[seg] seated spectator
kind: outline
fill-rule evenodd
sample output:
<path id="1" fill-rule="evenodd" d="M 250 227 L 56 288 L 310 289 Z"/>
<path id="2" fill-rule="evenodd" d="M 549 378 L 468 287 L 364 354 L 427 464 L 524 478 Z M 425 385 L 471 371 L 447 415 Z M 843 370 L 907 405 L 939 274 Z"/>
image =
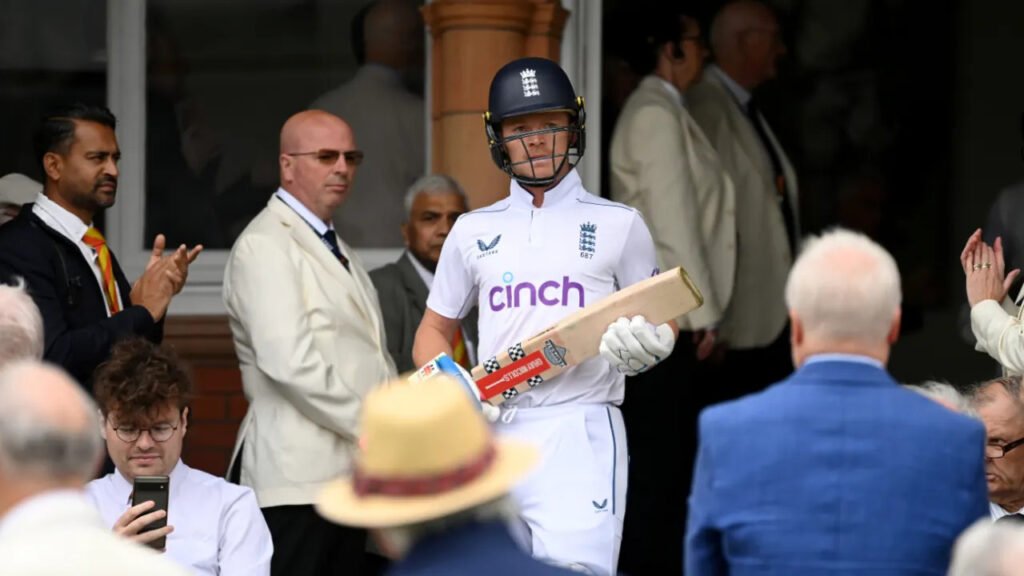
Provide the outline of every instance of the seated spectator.
<path id="1" fill-rule="evenodd" d="M 180 458 L 187 427 L 192 384 L 174 356 L 143 339 L 129 339 L 115 345 L 109 360 L 99 367 L 95 376 L 95 393 L 103 418 L 102 431 L 115 471 L 88 484 L 87 491 L 106 522 L 117 533 L 143 544 L 167 535 L 166 554 L 170 559 L 200 575 L 239 576 L 268 575 L 273 549 L 269 532 L 252 490 L 189 467 Z M 130 506 L 133 483 L 136 476 L 170 476 L 169 510 L 150 512 L 152 501 Z M 167 515 L 167 527 L 141 533 L 139 529 Z"/>
<path id="2" fill-rule="evenodd" d="M 365 398 L 361 421 L 361 453 L 357 456 L 353 475 L 330 484 L 319 496 L 317 509 L 328 521 L 373 529 L 379 546 L 397 560 L 388 574 L 395 576 L 439 575 L 536 576 L 568 575 L 572 572 L 544 564 L 522 551 L 509 533 L 509 523 L 516 521 L 516 512 L 508 496 L 510 490 L 535 464 L 539 455 L 532 447 L 511 441 L 496 440 L 479 411 L 459 384 L 442 376 L 422 383 L 410 384 L 402 382 L 372 390 Z"/>
<path id="3" fill-rule="evenodd" d="M 0 575 L 20 576 L 184 576 L 187 572 L 154 552 L 115 536 L 105 527 L 83 491 L 83 486 L 96 472 L 102 457 L 102 443 L 96 432 L 99 424 L 96 406 L 83 390 L 61 369 L 31 360 L 23 360 L 0 367 Z"/>
<path id="4" fill-rule="evenodd" d="M 399 260 L 372 271 L 370 276 L 379 296 L 388 349 L 400 374 L 417 368 L 412 359 L 412 347 L 426 304 L 443 244 L 457 218 L 468 210 L 467 199 L 459 184 L 450 177 L 438 173 L 419 178 L 410 188 L 404 201 L 406 217 L 401 229 L 406 249 Z M 474 365 L 472 356 L 476 335 L 476 315 L 475 310 L 463 320 L 452 343 L 453 359 L 468 370 Z"/>
<path id="5" fill-rule="evenodd" d="M 22 206 L 35 201 L 36 197 L 41 193 L 43 188 L 42 184 L 19 173 L 10 173 L 0 178 L 0 226 L 16 217 L 20 212 Z"/>
<path id="6" fill-rule="evenodd" d="M 943 575 L 948 567 L 950 550 L 958 534 L 987 513 L 983 452 L 985 430 L 979 421 L 953 412 L 898 385 L 884 368 L 900 329 L 900 275 L 892 255 L 861 234 L 838 230 L 808 241 L 790 273 L 786 287 L 795 374 L 764 391 L 706 409 L 699 418 L 699 449 L 690 501 L 685 561 L 687 576 L 719 575 L 804 576 L 839 573 L 902 576 Z"/>
<path id="7" fill-rule="evenodd" d="M 963 533 L 958 539 L 955 546 L 948 576 L 1024 576 L 1024 528 L 1019 526 L 979 521 Z"/>
<path id="8" fill-rule="evenodd" d="M 24 281 L 19 278 L 17 284 L 13 286 L 0 283 L 0 368 L 8 363 L 22 359 L 31 359 L 38 360 L 42 358 L 44 349 L 44 330 L 41 316 L 38 309 L 26 291 Z"/>
<path id="9" fill-rule="evenodd" d="M 969 389 L 967 397 L 972 407 L 984 423 L 987 431 L 985 454 L 986 478 L 988 486 L 991 518 L 997 521 L 1007 516 L 1013 516 L 1008 520 L 1024 520 L 1024 449 L 1019 448 L 1024 444 L 1024 400 L 1020 376 L 1008 376 L 984 382 Z"/>

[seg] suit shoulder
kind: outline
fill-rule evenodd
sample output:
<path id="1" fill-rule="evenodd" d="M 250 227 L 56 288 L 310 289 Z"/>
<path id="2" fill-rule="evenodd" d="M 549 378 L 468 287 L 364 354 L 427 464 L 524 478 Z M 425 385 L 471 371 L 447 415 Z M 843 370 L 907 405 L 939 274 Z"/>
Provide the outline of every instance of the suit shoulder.
<path id="1" fill-rule="evenodd" d="M 395 286 L 400 282 L 401 276 L 401 272 L 396 262 L 392 262 L 367 272 L 376 288 L 380 291 L 384 288 Z"/>

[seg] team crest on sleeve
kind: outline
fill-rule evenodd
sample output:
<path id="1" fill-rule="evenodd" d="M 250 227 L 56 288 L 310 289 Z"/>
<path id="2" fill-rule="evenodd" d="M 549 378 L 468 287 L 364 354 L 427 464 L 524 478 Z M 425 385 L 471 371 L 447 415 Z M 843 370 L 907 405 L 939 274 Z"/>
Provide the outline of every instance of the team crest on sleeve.
<path id="1" fill-rule="evenodd" d="M 477 246 L 480 252 L 476 258 L 481 258 L 485 256 L 492 255 L 497 253 L 497 246 L 502 236 L 499 234 L 492 239 L 489 243 L 485 243 L 483 239 L 477 239 Z"/>
<path id="2" fill-rule="evenodd" d="M 580 225 L 579 246 L 579 254 L 581 258 L 588 259 L 592 258 L 596 250 L 596 237 L 597 225 L 589 222 Z"/>

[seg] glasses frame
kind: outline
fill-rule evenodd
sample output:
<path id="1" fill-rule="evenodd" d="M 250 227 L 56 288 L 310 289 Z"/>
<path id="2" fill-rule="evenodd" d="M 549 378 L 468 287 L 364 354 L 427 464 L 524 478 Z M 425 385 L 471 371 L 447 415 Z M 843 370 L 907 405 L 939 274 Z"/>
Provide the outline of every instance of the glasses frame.
<path id="1" fill-rule="evenodd" d="M 985 449 L 985 456 L 992 459 L 1000 459 L 1005 457 L 1008 453 L 1024 444 L 1024 437 L 1002 445 L 986 444 Z M 990 454 L 990 450 L 998 450 L 999 454 L 998 456 Z"/>
<path id="2" fill-rule="evenodd" d="M 313 156 L 316 161 L 322 165 L 329 166 L 336 164 L 339 158 L 344 157 L 347 164 L 354 166 L 358 166 L 365 160 L 365 152 L 357 149 L 355 150 L 342 151 L 334 149 L 324 148 L 313 151 L 297 152 L 285 152 L 284 155 L 291 156 Z M 326 157 L 333 156 L 333 160 Z"/>
<path id="3" fill-rule="evenodd" d="M 154 426 L 134 429 L 136 434 L 131 438 L 126 438 L 122 433 L 124 426 L 110 426 L 114 431 L 116 436 L 123 442 L 130 444 L 138 441 L 142 436 L 143 432 L 147 432 L 154 443 L 163 443 L 168 441 L 173 437 L 175 432 L 180 428 L 181 424 L 180 418 L 177 423 L 170 427 L 170 432 L 166 438 L 160 439 L 153 433 Z M 160 427 L 165 424 L 159 424 Z"/>

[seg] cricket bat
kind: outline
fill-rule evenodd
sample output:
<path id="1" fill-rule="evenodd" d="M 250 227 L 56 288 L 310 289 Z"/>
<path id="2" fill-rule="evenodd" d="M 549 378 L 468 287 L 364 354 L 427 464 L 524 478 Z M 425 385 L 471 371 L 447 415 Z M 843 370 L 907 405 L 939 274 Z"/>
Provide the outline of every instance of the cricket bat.
<path id="1" fill-rule="evenodd" d="M 701 306 L 703 302 L 703 296 L 682 267 L 676 267 L 616 292 L 566 317 L 554 325 L 490 358 L 472 370 L 472 375 L 484 401 L 497 405 L 554 378 L 565 370 L 598 354 L 601 338 L 609 325 L 620 317 L 644 316 L 648 321 L 656 325 L 675 319 Z"/>

